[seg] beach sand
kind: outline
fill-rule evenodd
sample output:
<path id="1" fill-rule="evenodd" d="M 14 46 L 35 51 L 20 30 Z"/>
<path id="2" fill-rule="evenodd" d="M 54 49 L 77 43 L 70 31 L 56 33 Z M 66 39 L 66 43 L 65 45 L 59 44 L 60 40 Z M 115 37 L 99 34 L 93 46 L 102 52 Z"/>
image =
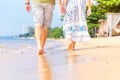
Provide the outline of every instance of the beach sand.
<path id="1" fill-rule="evenodd" d="M 11 52 L 15 51 L 13 50 L 10 51 L 6 53 L 12 53 L 10 54 L 0 54 L 0 80 L 120 80 L 120 50 L 120 36 L 116 36 L 118 37 L 99 38 L 92 38 L 89 42 L 85 42 L 77 43 L 76 48 L 74 52 L 67 52 L 65 47 L 66 43 L 64 39 L 54 40 L 50 40 L 50 41 L 46 43 L 50 45 L 49 46 L 45 46 L 46 53 L 44 55 L 40 55 L 36 54 L 36 49 L 35 45 L 25 44 L 26 45 L 30 45 L 28 49 L 28 46 L 24 46 L 24 48 L 25 50 L 21 52 L 21 51 L 16 50 L 15 54 Z M 0 49 L 4 49 L 5 48 L 4 46 L 0 46 Z"/>
<path id="2" fill-rule="evenodd" d="M 75 80 L 120 80 L 120 75 L 119 77 L 120 71 L 120 51 L 119 53 L 120 47 L 120 37 L 111 37 L 107 38 L 99 38 L 93 39 L 89 42 L 88 43 L 84 43 L 80 44 L 82 46 L 76 47 L 79 49 L 77 50 L 72 54 L 76 55 L 76 59 L 78 54 L 79 57 L 80 55 L 82 60 L 81 64 L 77 63 L 75 64 L 76 66 L 74 68 L 76 72 L 74 73 L 79 75 L 76 75 L 76 77 L 79 77 Z"/>

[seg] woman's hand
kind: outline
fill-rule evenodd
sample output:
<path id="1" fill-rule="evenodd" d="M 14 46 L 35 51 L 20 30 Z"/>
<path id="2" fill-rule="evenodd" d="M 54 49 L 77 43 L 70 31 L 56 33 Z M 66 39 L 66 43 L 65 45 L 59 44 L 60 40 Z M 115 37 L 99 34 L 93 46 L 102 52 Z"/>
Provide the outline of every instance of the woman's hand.
<path id="1" fill-rule="evenodd" d="M 65 15 L 66 11 L 65 7 L 61 4 L 60 5 L 60 11 L 62 15 Z"/>
<path id="2" fill-rule="evenodd" d="M 88 8 L 87 13 L 87 17 L 91 15 L 91 8 Z"/>

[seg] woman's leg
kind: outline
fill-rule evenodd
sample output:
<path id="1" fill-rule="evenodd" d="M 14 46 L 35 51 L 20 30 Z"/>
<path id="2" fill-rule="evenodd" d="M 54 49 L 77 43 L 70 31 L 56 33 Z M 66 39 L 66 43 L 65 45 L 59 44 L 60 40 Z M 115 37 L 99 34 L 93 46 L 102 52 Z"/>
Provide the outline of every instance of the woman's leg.
<path id="1" fill-rule="evenodd" d="M 76 42 L 70 39 L 69 38 L 68 47 L 68 51 L 74 51 Z"/>
<path id="2" fill-rule="evenodd" d="M 71 51 L 72 46 L 72 42 L 69 42 L 68 45 L 68 51 Z"/>
<path id="3" fill-rule="evenodd" d="M 72 48 L 73 52 L 75 50 L 75 46 L 76 42 L 74 41 L 72 41 L 72 46 L 73 44 Z"/>

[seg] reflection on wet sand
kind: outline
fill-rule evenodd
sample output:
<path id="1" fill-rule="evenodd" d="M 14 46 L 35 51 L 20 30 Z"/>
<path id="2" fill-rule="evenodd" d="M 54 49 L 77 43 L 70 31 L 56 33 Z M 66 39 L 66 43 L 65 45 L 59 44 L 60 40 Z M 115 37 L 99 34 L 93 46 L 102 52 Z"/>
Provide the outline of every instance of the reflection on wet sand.
<path id="1" fill-rule="evenodd" d="M 69 54 L 68 52 L 68 64 L 74 64 L 76 60 L 75 61 L 76 58 L 75 53 L 74 55 L 71 51 Z"/>
<path id="2" fill-rule="evenodd" d="M 52 77 L 49 65 L 44 55 L 39 55 L 39 64 L 38 62 L 39 70 L 39 74 L 40 80 L 52 80 Z"/>
<path id="3" fill-rule="evenodd" d="M 76 64 L 75 66 L 76 59 L 76 55 L 71 52 L 69 53 L 68 54 L 68 80 L 77 80 L 76 73 Z"/>

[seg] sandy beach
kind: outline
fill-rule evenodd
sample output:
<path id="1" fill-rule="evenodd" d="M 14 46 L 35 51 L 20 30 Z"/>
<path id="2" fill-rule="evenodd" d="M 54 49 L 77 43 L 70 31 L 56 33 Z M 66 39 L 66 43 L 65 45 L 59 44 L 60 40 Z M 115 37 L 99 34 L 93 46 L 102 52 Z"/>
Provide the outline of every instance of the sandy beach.
<path id="1" fill-rule="evenodd" d="M 93 38 L 88 42 L 86 42 L 78 43 L 74 52 L 68 52 L 65 47 L 66 43 L 64 39 L 52 40 L 47 41 L 45 48 L 45 52 L 46 52 L 44 55 L 40 55 L 36 54 L 36 46 L 35 42 L 33 43 L 27 41 L 27 44 L 25 41 L 20 43 L 17 43 L 13 45 L 13 43 L 5 43 L 6 44 L 1 43 L 0 46 L 0 80 L 120 80 L 120 54 L 119 49 L 120 51 L 120 36 L 115 36 L 117 37 L 99 38 Z"/>

